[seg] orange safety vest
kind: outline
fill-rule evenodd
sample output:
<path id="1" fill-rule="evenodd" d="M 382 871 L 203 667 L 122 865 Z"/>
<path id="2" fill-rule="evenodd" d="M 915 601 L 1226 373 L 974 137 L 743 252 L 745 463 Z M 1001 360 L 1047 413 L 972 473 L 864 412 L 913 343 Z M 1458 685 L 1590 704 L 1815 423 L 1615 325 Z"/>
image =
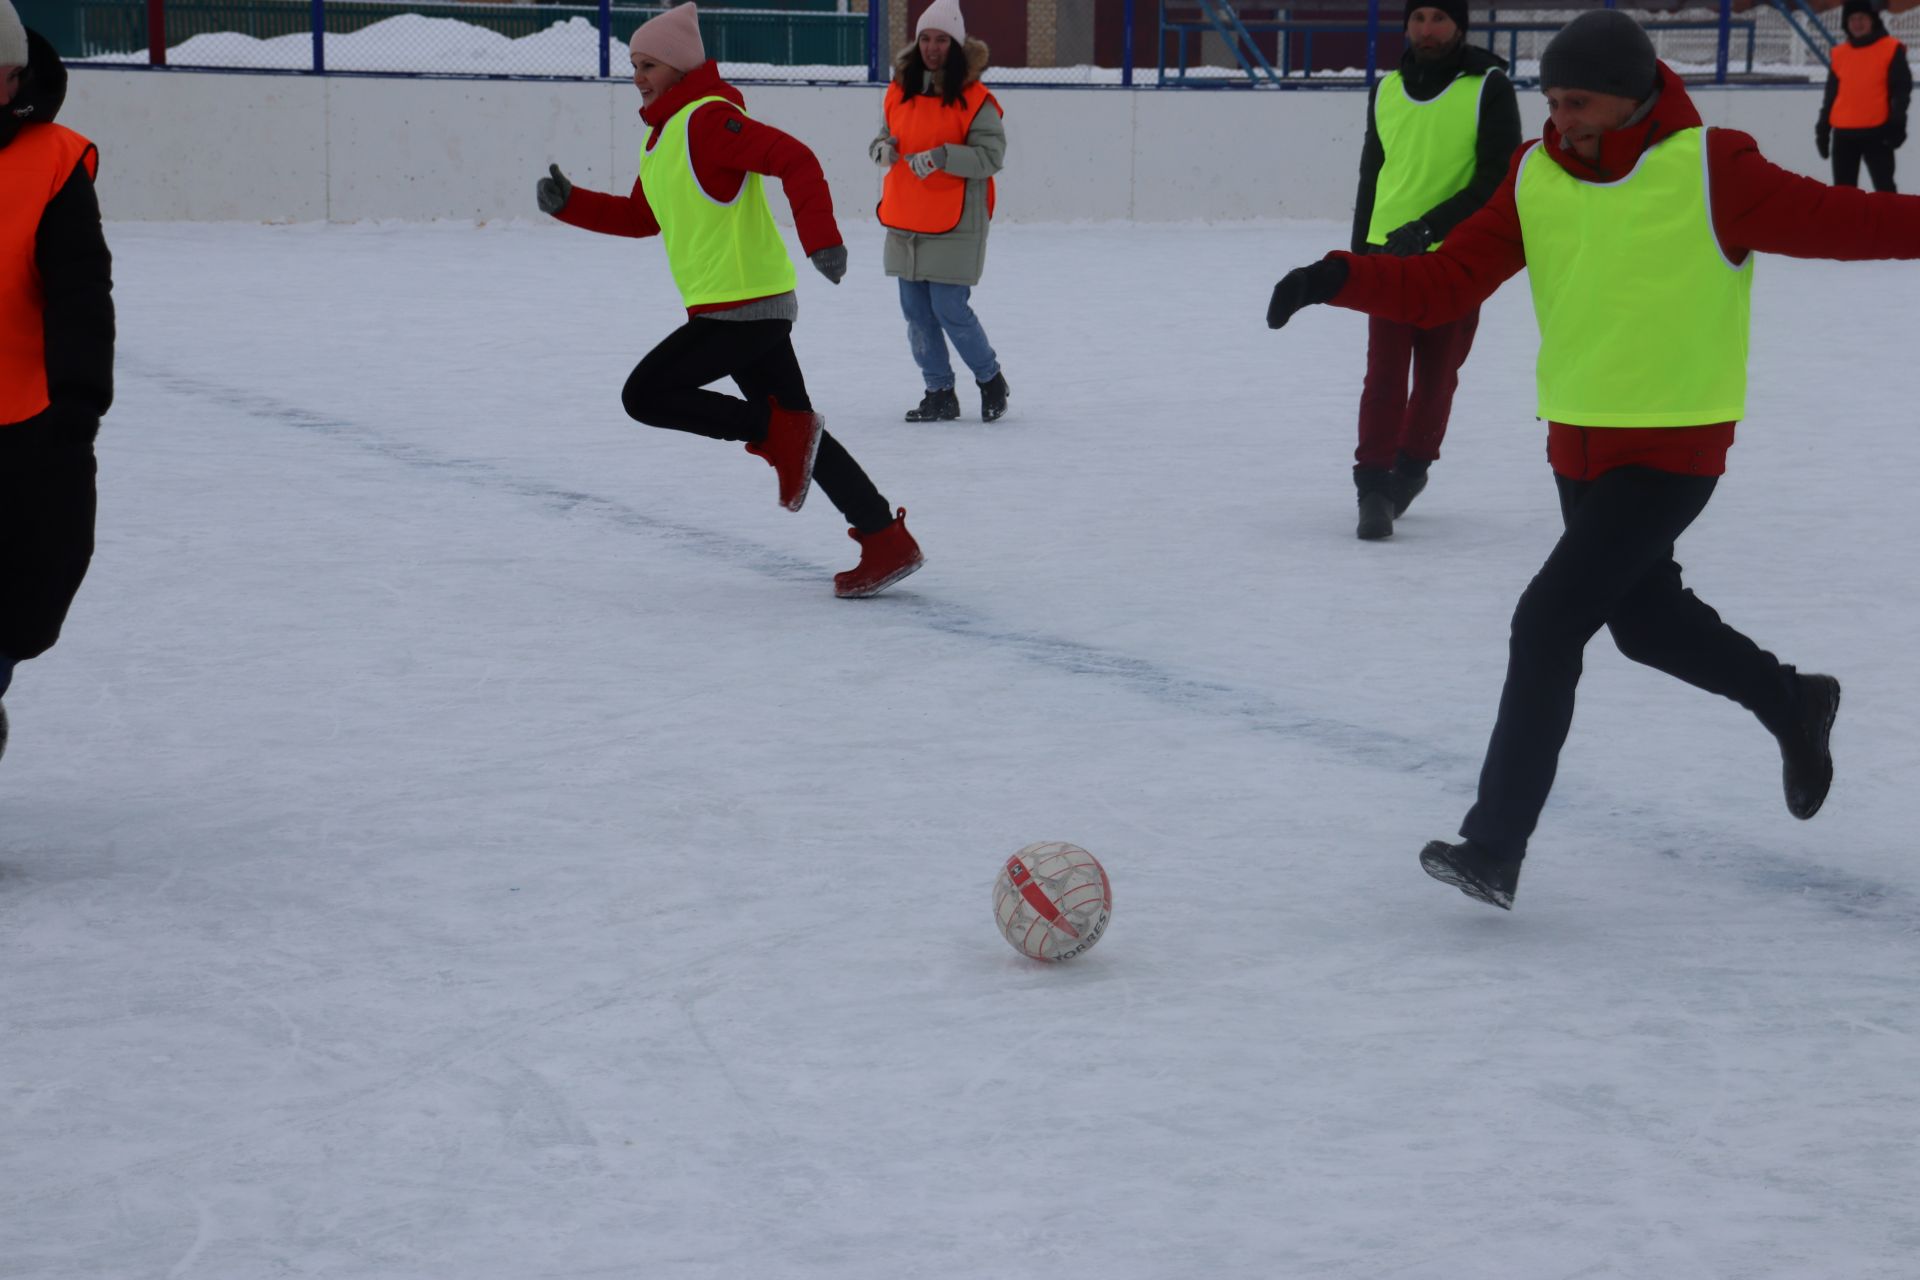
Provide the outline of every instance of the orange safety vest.
<path id="1" fill-rule="evenodd" d="M 85 163 L 90 179 L 97 170 L 97 151 L 87 138 L 59 124 L 49 123 L 25 126 L 12 142 L 0 148 L 0 425 L 23 422 L 45 412 L 50 403 L 45 360 L 44 293 L 35 257 L 37 232 L 47 206 L 69 180 L 77 164 Z"/>
<path id="2" fill-rule="evenodd" d="M 907 100 L 898 82 L 888 86 L 884 110 L 889 134 L 897 140 L 898 158 L 885 175 L 882 196 L 877 209 L 878 221 L 891 229 L 924 234 L 943 234 L 956 229 L 963 215 L 966 179 L 938 169 L 924 179 L 916 177 L 906 162 L 907 156 L 949 144 L 964 144 L 979 110 L 990 101 L 998 112 L 1001 106 L 988 90 L 977 81 L 967 86 L 960 101 L 949 108 L 939 96 L 922 94 Z M 987 179 L 987 210 L 990 219 L 996 202 L 993 179 Z"/>
<path id="3" fill-rule="evenodd" d="M 1888 86 L 1888 72 L 1893 59 L 1903 45 L 1892 37 L 1884 37 L 1869 45 L 1858 47 L 1844 42 L 1833 47 L 1830 53 L 1830 65 L 1838 82 L 1837 94 L 1829 115 L 1830 126 L 1837 129 L 1875 128 L 1888 122 L 1890 112 Z"/>

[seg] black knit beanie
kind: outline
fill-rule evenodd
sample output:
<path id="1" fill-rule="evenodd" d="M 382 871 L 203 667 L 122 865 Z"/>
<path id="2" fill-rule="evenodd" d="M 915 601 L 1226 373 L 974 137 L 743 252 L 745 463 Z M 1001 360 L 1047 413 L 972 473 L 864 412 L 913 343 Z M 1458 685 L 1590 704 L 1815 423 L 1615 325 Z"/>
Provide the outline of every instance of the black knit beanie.
<path id="1" fill-rule="evenodd" d="M 1841 22 L 1843 27 L 1848 18 L 1855 13 L 1861 13 L 1870 16 L 1876 16 L 1876 9 L 1870 0 L 1846 0 L 1842 7 Z"/>
<path id="2" fill-rule="evenodd" d="M 1407 25 L 1414 11 L 1420 8 L 1436 8 L 1445 13 L 1462 32 L 1469 27 L 1469 10 L 1465 0 L 1407 0 L 1403 14 L 1403 31 Z"/>
<path id="3" fill-rule="evenodd" d="M 1541 89 L 1579 89 L 1644 101 L 1659 85 L 1659 69 L 1654 49 L 1643 28 L 1619 10 L 1603 9 L 1583 12 L 1553 37 L 1539 60 Z"/>

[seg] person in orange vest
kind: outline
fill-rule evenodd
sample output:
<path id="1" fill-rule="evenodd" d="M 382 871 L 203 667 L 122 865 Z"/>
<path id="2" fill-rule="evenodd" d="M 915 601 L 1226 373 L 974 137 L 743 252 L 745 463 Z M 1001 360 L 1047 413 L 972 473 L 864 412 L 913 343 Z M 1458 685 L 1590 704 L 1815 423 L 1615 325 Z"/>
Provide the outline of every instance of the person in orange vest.
<path id="1" fill-rule="evenodd" d="M 1857 187 L 1860 167 L 1864 160 L 1875 191 L 1895 191 L 1895 152 L 1905 141 L 1912 77 L 1905 46 L 1888 33 L 1870 0 L 1846 0 L 1842 12 L 1846 39 L 1830 51 L 1830 69 L 1816 131 L 1816 146 L 1822 158 L 1831 158 L 1834 186 Z"/>
<path id="2" fill-rule="evenodd" d="M 883 127 L 868 149 L 870 157 L 885 173 L 877 218 L 887 229 L 883 258 L 885 274 L 897 278 L 911 349 L 926 388 L 921 403 L 904 415 L 908 422 L 955 420 L 961 412 L 947 343 L 957 350 L 978 385 L 983 421 L 997 421 L 1007 410 L 1009 388 L 995 351 L 971 305 L 971 291 L 983 275 L 988 232 L 996 198 L 993 176 L 1002 168 L 1006 139 L 1000 104 L 980 82 L 990 54 L 985 43 L 968 37 L 958 0 L 934 0 L 917 21 L 916 40 L 896 57 L 893 80 L 883 99 Z"/>
<path id="3" fill-rule="evenodd" d="M 849 257 L 833 215 L 830 191 L 815 154 L 795 138 L 747 115 L 744 97 L 706 56 L 694 3 L 668 8 L 636 30 L 629 44 L 643 120 L 649 127 L 635 184 L 627 196 L 575 188 L 555 164 L 535 186 L 538 208 L 565 223 L 604 234 L 660 238 L 688 318 L 638 363 L 621 396 L 628 415 L 645 424 L 736 442 L 774 466 L 781 505 L 797 512 L 815 480 L 852 526 L 848 533 L 861 547 L 860 562 L 833 578 L 837 597 L 871 597 L 919 568 L 925 558 L 903 519 L 814 412 L 790 336 L 798 313 L 794 266 L 771 215 L 761 176 L 780 179 L 809 262 L 834 285 L 844 277 Z M 745 398 L 705 389 L 725 377 L 732 379 Z"/>
<path id="4" fill-rule="evenodd" d="M 1303 306 L 1327 303 L 1420 326 L 1449 323 L 1525 269 L 1540 335 L 1536 405 L 1565 530 L 1513 610 L 1506 676 L 1473 803 L 1454 841 L 1432 840 L 1419 853 L 1425 872 L 1480 901 L 1510 910 L 1529 842 L 1541 817 L 1572 722 L 1586 644 L 1604 627 L 1625 657 L 1746 708 L 1778 743 L 1784 804 L 1795 819 L 1810 819 L 1823 807 L 1834 776 L 1831 737 L 1842 691 L 1835 677 L 1797 670 L 1740 633 L 1684 584 L 1675 543 L 1705 509 L 1723 474 L 1745 404 L 1754 261 L 1762 253 L 1843 260 L 1920 259 L 1920 197 L 1835 188 L 1769 163 L 1749 134 L 1705 125 L 1679 76 L 1658 60 L 1646 32 L 1619 10 L 1591 10 L 1572 20 L 1542 51 L 1539 74 L 1549 117 L 1541 138 L 1517 150 L 1501 187 L 1433 253 L 1406 258 L 1336 252 L 1281 279 L 1268 302 L 1267 325 L 1280 329 Z"/>
<path id="5" fill-rule="evenodd" d="M 11 0 L 0 0 L 0 696 L 7 691 L 17 664 L 41 655 L 55 643 L 92 557 L 96 504 L 94 438 L 113 397 L 114 312 L 111 297 L 111 263 L 93 183 L 98 153 L 87 137 L 54 122 L 64 99 L 68 74 L 48 40 L 24 28 Z M 5 748 L 7 721 L 0 707 L 0 752 Z"/>

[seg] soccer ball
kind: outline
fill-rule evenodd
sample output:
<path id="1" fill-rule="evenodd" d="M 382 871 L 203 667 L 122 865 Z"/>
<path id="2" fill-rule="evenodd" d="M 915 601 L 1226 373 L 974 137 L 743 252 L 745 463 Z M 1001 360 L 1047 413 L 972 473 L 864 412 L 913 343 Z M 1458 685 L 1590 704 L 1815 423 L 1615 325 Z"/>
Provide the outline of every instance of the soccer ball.
<path id="1" fill-rule="evenodd" d="M 1067 842 L 1051 841 L 1027 845 L 1005 861 L 994 884 L 994 911 L 1000 929 L 1009 944 L 1026 956 L 1045 961 L 1065 961 L 1088 951 L 1099 941 L 1111 918 L 1112 896 L 1108 875 L 1097 859 L 1088 850 Z"/>

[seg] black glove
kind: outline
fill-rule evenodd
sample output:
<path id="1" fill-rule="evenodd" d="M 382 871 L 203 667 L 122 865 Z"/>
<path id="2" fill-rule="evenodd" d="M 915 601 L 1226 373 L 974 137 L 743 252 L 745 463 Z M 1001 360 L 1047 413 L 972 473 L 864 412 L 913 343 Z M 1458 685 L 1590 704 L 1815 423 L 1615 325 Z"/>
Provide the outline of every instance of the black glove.
<path id="1" fill-rule="evenodd" d="M 1816 150 L 1821 159 L 1829 159 L 1831 151 L 1831 135 L 1830 126 L 1820 125 L 1816 127 Z"/>
<path id="2" fill-rule="evenodd" d="M 101 415 L 84 403 L 69 400 L 52 403 L 35 421 L 43 432 L 41 439 L 47 445 L 78 445 L 91 446 L 99 430 Z"/>
<path id="3" fill-rule="evenodd" d="M 842 244 L 820 249 L 809 255 L 809 260 L 821 274 L 837 285 L 845 275 L 848 263 L 848 250 Z"/>
<path id="4" fill-rule="evenodd" d="M 1385 237 L 1384 252 L 1392 256 L 1410 257 L 1424 254 L 1435 241 L 1430 227 L 1422 219 L 1415 219 L 1389 232 Z"/>
<path id="5" fill-rule="evenodd" d="M 1899 149 L 1906 140 L 1906 129 L 1903 121 L 1890 121 L 1882 128 L 1882 142 L 1890 149 Z"/>
<path id="6" fill-rule="evenodd" d="M 1290 272 L 1275 285 L 1267 312 L 1267 324 L 1270 329 L 1280 329 L 1303 306 L 1329 302 L 1342 290 L 1350 271 L 1344 259 L 1329 258 Z"/>
<path id="7" fill-rule="evenodd" d="M 571 183 L 559 169 L 557 164 L 550 164 L 550 176 L 537 181 L 536 196 L 538 207 L 544 212 L 550 215 L 556 214 L 563 209 L 570 197 L 573 187 Z"/>

